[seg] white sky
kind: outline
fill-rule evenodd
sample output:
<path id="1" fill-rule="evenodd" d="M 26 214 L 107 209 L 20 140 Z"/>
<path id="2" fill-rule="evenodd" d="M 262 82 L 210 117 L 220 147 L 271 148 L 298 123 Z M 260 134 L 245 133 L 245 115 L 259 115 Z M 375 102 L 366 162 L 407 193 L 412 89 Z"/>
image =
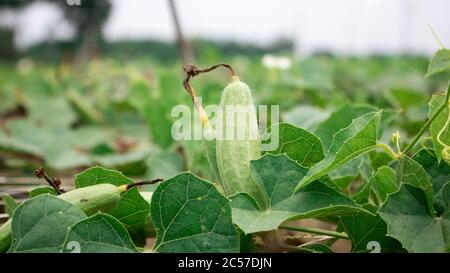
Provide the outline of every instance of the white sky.
<path id="1" fill-rule="evenodd" d="M 362 54 L 374 52 L 401 52 L 405 51 L 430 54 L 439 48 L 427 26 L 427 22 L 433 26 L 443 43 L 450 48 L 450 22 L 449 18 L 450 0 L 301 0 L 224 0 L 220 1 L 204 0 L 176 0 L 183 27 L 187 35 L 192 36 L 224 40 L 248 41 L 265 44 L 282 37 L 292 38 L 296 43 L 297 50 L 302 53 L 308 53 L 320 49 L 329 49 L 339 53 L 350 53 Z M 113 10 L 104 29 L 105 36 L 111 40 L 131 38 L 158 38 L 168 40 L 173 39 L 174 33 L 168 6 L 167 0 L 113 0 Z M 24 48 L 49 37 L 70 38 L 73 33 L 70 27 L 64 22 L 62 13 L 56 8 L 46 3 L 36 3 L 19 15 L 6 14 L 2 17 L 17 21 L 18 27 L 17 43 Z"/>

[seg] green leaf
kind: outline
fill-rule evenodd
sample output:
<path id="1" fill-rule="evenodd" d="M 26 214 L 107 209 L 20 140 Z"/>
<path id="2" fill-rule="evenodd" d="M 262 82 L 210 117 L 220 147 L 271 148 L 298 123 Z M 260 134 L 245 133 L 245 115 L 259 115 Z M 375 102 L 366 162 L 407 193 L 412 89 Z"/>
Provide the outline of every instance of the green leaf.
<path id="1" fill-rule="evenodd" d="M 318 181 L 309 185 L 298 192 L 294 194 L 294 189 L 298 182 L 306 173 L 308 169 L 299 165 L 290 159 L 285 155 L 276 155 L 267 154 L 259 159 L 251 162 L 252 169 L 257 181 L 262 187 L 266 196 L 269 205 L 267 209 L 263 210 L 259 208 L 254 199 L 244 193 L 240 193 L 233 196 L 231 204 L 233 212 L 233 220 L 240 228 L 244 233 L 251 233 L 274 230 L 283 222 L 289 220 L 319 217 L 336 216 L 344 214 L 353 214 L 358 213 L 361 209 L 348 197 L 340 193 L 334 189 Z"/>
<path id="2" fill-rule="evenodd" d="M 151 214 L 152 220 L 156 229 L 157 238 L 155 250 L 159 252 L 239 252 L 239 237 L 237 232 L 232 223 L 229 200 L 219 193 L 213 184 L 199 178 L 190 173 L 182 173 L 160 184 L 153 194 L 151 205 Z"/>
<path id="3" fill-rule="evenodd" d="M 345 105 L 330 115 L 325 121 L 318 125 L 317 129 L 315 130 L 315 134 L 319 137 L 326 152 L 331 146 L 333 142 L 333 136 L 342 129 L 348 127 L 353 121 L 355 119 L 369 113 L 376 111 L 375 107 L 363 105 L 359 106 L 351 105 Z"/>
<path id="4" fill-rule="evenodd" d="M 449 114 L 449 107 L 445 107 L 437 116 L 431 124 L 430 127 L 431 135 L 433 144 L 438 161 L 440 162 L 442 158 L 442 152 L 443 146 L 438 142 L 437 137 L 439 133 L 445 125 Z M 444 102 L 446 98 L 446 94 L 442 92 L 437 94 L 433 95 L 429 103 L 428 114 L 429 118 L 433 116 Z M 442 133 L 440 137 L 441 142 L 446 143 L 444 144 L 450 145 L 450 126 L 447 126 Z"/>
<path id="5" fill-rule="evenodd" d="M 126 184 L 133 183 L 131 179 L 127 177 L 120 172 L 112 170 L 109 170 L 99 166 L 97 166 L 88 169 L 77 175 L 75 177 L 74 183 L 77 188 L 85 187 L 103 183 L 109 183 L 118 186 Z"/>
<path id="6" fill-rule="evenodd" d="M 90 217 L 82 220 L 74 224 L 70 229 L 65 240 L 63 248 L 63 252 L 96 253 L 133 253 L 138 252 L 131 239 L 125 227 L 116 219 L 112 216 L 100 212 Z"/>
<path id="7" fill-rule="evenodd" d="M 280 123 L 273 126 L 268 129 L 269 134 L 277 133 L 279 136 L 270 136 L 269 140 L 278 137 L 279 139 L 279 143 L 278 148 L 270 153 L 275 154 L 279 154 L 286 153 L 288 157 L 300 164 L 307 167 L 311 166 L 322 160 L 324 157 L 324 153 L 322 145 L 319 139 L 313 134 L 304 129 L 296 127 L 293 125 L 286 123 Z M 273 132 L 272 133 L 274 126 L 278 126 L 277 132 Z"/>
<path id="8" fill-rule="evenodd" d="M 379 243 L 381 252 L 397 252 L 402 250 L 401 244 L 397 240 L 387 236 L 387 225 L 380 216 L 376 212 L 378 208 L 368 204 L 363 206 L 368 211 L 372 212 L 372 214 L 363 213 L 358 215 L 348 216 L 339 218 L 341 226 L 342 226 L 352 242 L 352 252 L 360 252 L 368 250 L 371 242 Z"/>
<path id="9" fill-rule="evenodd" d="M 14 211 L 17 207 L 18 206 L 16 201 L 12 196 L 7 193 L 2 193 L 0 196 L 2 198 L 4 202 L 5 210 L 9 216 L 11 218 L 14 212 Z"/>
<path id="10" fill-rule="evenodd" d="M 133 239 L 141 245 L 145 244 L 146 235 L 144 231 L 145 227 L 147 218 L 150 212 L 150 205 L 142 196 L 139 192 L 137 188 L 132 188 L 125 193 L 121 198 L 118 205 L 111 211 L 108 213 L 118 219 L 126 227 Z"/>
<path id="11" fill-rule="evenodd" d="M 357 190 L 351 197 L 354 201 L 355 203 L 360 204 L 365 204 L 369 202 L 370 195 L 371 189 L 370 183 L 365 183 L 361 185 Z"/>
<path id="12" fill-rule="evenodd" d="M 422 253 L 423 252 L 441 252 L 445 251 L 445 247 L 450 243 L 450 213 L 446 212 L 440 217 L 433 217 L 429 212 L 427 197 L 421 189 L 404 183 L 399 191 L 389 196 L 387 200 L 379 210 L 379 214 L 387 224 L 388 230 L 388 235 L 400 241 L 405 249 L 410 252 Z"/>
<path id="13" fill-rule="evenodd" d="M 368 163 L 368 158 L 364 156 L 358 156 L 340 166 L 329 173 L 330 178 L 338 184 L 342 188 L 346 188 L 360 175 L 365 179 L 366 172 L 371 173 L 371 169 Z"/>
<path id="14" fill-rule="evenodd" d="M 384 151 L 373 150 L 369 152 L 370 161 L 371 163 L 372 169 L 376 170 L 381 167 L 387 165 L 389 165 L 393 160 L 391 156 L 386 152 Z"/>
<path id="15" fill-rule="evenodd" d="M 432 187 L 433 185 L 434 201 L 434 206 L 438 213 L 441 214 L 447 208 L 448 204 L 444 200 L 445 195 L 444 192 L 444 186 L 450 182 L 450 165 L 443 161 L 439 163 L 433 151 L 425 149 L 422 149 L 414 155 L 413 159 L 421 165 L 428 174 L 431 179 Z"/>
<path id="16" fill-rule="evenodd" d="M 352 159 L 368 151 L 376 146 L 378 137 L 378 132 L 380 121 L 381 111 L 366 114 L 354 120 L 348 127 L 337 132 L 333 137 L 333 143 L 326 157 L 320 162 L 313 166 L 305 177 L 304 176 L 295 190 L 298 190 L 312 182 L 318 179 Z"/>
<path id="17" fill-rule="evenodd" d="M 450 70 L 450 50 L 445 48 L 437 51 L 432 58 L 427 71 L 426 77 L 428 77 L 438 73 Z"/>
<path id="18" fill-rule="evenodd" d="M 428 175 L 421 165 L 412 159 L 404 155 L 398 162 L 396 170 L 397 176 L 397 184 L 408 184 L 420 188 L 424 191 L 426 198 L 429 210 L 432 215 L 435 215 L 436 213 L 433 206 L 433 197 L 434 199 L 433 190 L 433 186 L 430 179 Z"/>
<path id="19" fill-rule="evenodd" d="M 395 170 L 387 166 L 381 166 L 376 172 L 373 177 L 374 185 L 375 188 L 379 198 L 383 202 L 385 201 L 388 195 L 393 193 L 397 191 L 399 187 L 399 184 L 397 183 L 396 172 Z"/>
<path id="20" fill-rule="evenodd" d="M 17 208 L 12 219 L 12 244 L 9 252 L 33 252 L 38 253 L 40 252 L 55 253 L 60 251 L 68 230 L 75 223 L 87 217 L 85 213 L 73 205 L 57 197 L 50 195 L 40 195 L 25 202 Z"/>
<path id="21" fill-rule="evenodd" d="M 29 193 L 29 197 L 32 198 L 39 195 L 44 194 L 58 195 L 58 194 L 54 188 L 49 186 L 43 186 L 32 189 Z"/>

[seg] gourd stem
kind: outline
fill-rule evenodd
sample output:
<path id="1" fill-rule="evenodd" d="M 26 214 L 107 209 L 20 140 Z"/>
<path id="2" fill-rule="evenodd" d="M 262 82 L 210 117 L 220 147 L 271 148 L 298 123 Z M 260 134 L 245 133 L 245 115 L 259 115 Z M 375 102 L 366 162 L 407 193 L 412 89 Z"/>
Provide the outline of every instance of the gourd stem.
<path id="1" fill-rule="evenodd" d="M 145 181 L 141 181 L 130 184 L 129 183 L 126 187 L 126 190 L 128 190 L 135 187 L 144 185 L 148 185 L 155 184 L 159 182 L 163 181 L 163 179 L 153 179 L 155 180 Z"/>
<path id="2" fill-rule="evenodd" d="M 428 128 L 430 125 L 447 105 L 449 103 L 450 95 L 450 84 L 449 84 L 446 95 L 446 99 L 434 114 L 432 117 L 430 117 L 415 137 L 408 145 L 403 151 L 402 153 L 405 154 L 417 143 L 420 138 Z"/>
<path id="3" fill-rule="evenodd" d="M 315 234 L 324 235 L 330 236 L 343 239 L 349 239 L 349 236 L 345 233 L 338 232 L 326 230 L 316 228 L 306 227 L 296 226 L 280 225 L 279 228 L 287 230 L 303 232 Z"/>

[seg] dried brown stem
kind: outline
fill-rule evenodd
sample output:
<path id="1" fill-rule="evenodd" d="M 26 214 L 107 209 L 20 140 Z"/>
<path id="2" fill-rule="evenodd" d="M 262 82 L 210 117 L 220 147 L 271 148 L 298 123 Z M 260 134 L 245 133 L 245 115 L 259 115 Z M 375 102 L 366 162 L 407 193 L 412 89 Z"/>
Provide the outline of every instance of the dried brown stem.
<path id="1" fill-rule="evenodd" d="M 48 184 L 54 188 L 58 195 L 64 193 L 65 191 L 65 190 L 61 188 L 61 182 L 60 178 L 53 178 L 49 176 L 44 168 L 40 167 L 34 171 L 35 176 L 39 179 L 40 179 L 44 178 L 47 182 Z"/>
<path id="2" fill-rule="evenodd" d="M 191 86 L 190 85 L 190 79 L 200 74 L 209 72 L 219 67 L 223 67 L 227 68 L 230 72 L 232 77 L 233 77 L 237 76 L 235 72 L 231 66 L 229 64 L 219 63 L 208 68 L 202 69 L 197 68 L 195 65 L 191 64 L 182 67 L 185 73 L 185 77 L 183 83 L 183 85 L 191 96 L 195 98 L 195 92 Z"/>
<path id="3" fill-rule="evenodd" d="M 182 67 L 185 73 L 185 77 L 183 81 L 183 85 L 191 97 L 195 107 L 200 113 L 203 117 L 206 116 L 206 115 L 198 100 L 196 98 L 196 93 L 192 86 L 190 84 L 190 80 L 194 77 L 200 74 L 209 72 L 219 67 L 224 67 L 228 69 L 229 70 L 232 77 L 237 77 L 236 73 L 235 72 L 232 67 L 228 64 L 223 63 L 219 63 L 208 68 L 202 69 L 197 68 L 195 65 L 191 64 Z"/>

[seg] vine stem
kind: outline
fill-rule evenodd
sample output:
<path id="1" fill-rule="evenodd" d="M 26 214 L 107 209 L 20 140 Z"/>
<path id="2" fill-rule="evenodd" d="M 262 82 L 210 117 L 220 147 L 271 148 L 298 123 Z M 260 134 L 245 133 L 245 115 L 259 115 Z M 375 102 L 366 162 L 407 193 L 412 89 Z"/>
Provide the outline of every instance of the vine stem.
<path id="1" fill-rule="evenodd" d="M 386 144 L 382 142 L 377 142 L 376 147 L 382 148 L 382 149 L 388 153 L 391 158 L 395 159 L 399 159 L 403 153 L 402 152 L 396 153 Z"/>
<path id="2" fill-rule="evenodd" d="M 135 187 L 145 185 L 150 185 L 155 184 L 159 182 L 163 181 L 163 179 L 153 179 L 155 180 L 145 181 L 141 181 L 126 185 L 126 190 L 128 190 Z"/>
<path id="3" fill-rule="evenodd" d="M 326 230 L 315 228 L 296 226 L 282 225 L 278 227 L 281 229 L 303 232 L 309 233 L 323 235 L 344 239 L 349 239 L 349 236 L 345 233 L 338 232 Z"/>
<path id="4" fill-rule="evenodd" d="M 406 154 L 419 140 L 420 138 L 428 128 L 430 125 L 436 118 L 440 113 L 446 107 L 449 102 L 450 96 L 450 83 L 446 94 L 446 99 L 434 114 L 431 118 L 429 118 L 418 133 L 414 138 L 403 151 L 402 154 Z"/>

